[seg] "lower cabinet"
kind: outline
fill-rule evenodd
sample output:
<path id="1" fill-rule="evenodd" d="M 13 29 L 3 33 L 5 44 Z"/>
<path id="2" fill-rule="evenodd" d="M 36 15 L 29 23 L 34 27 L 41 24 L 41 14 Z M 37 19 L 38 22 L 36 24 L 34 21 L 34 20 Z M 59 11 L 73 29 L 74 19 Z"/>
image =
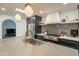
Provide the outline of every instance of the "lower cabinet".
<path id="1" fill-rule="evenodd" d="M 46 39 L 44 36 L 40 35 L 37 35 L 37 39 L 44 41 L 48 41 L 50 39 Z"/>
<path id="2" fill-rule="evenodd" d="M 58 39 L 60 44 L 71 47 L 77 49 L 79 49 L 79 42 L 78 41 L 74 41 L 65 39 Z"/>
<path id="3" fill-rule="evenodd" d="M 43 38 L 45 37 L 41 35 L 37 35 L 37 39 L 44 41 L 46 41 L 58 44 L 59 45 L 61 45 L 72 48 L 77 49 L 79 50 L 79 42 L 77 41 L 73 41 L 71 40 L 58 38 L 58 41 L 51 40 Z"/>
<path id="4" fill-rule="evenodd" d="M 37 39 L 43 40 L 44 37 L 39 35 L 37 35 Z"/>

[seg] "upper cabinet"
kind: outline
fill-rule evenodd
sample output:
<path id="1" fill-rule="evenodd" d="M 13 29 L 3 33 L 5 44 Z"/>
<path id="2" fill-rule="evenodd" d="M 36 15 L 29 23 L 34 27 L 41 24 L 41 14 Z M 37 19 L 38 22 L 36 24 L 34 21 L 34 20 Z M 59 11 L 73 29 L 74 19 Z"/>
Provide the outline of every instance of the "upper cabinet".
<path id="1" fill-rule="evenodd" d="M 46 16 L 43 16 L 40 22 L 39 21 L 39 25 L 46 25 L 44 24 L 46 20 Z"/>
<path id="2" fill-rule="evenodd" d="M 33 23 L 37 25 L 38 25 L 41 20 L 42 17 L 38 16 L 39 15 L 34 15 L 34 16 L 27 18 L 28 23 L 31 24 L 29 23 Z"/>
<path id="3" fill-rule="evenodd" d="M 66 23 L 74 23 L 79 22 L 78 20 L 77 22 L 78 16 L 78 11 L 79 10 L 76 9 L 66 12 L 60 14 L 62 23 L 64 20 L 65 22 Z"/>
<path id="4" fill-rule="evenodd" d="M 55 13 L 48 14 L 45 21 L 44 20 L 44 24 L 53 24 L 60 23 L 60 17 L 59 12 L 55 12 Z"/>

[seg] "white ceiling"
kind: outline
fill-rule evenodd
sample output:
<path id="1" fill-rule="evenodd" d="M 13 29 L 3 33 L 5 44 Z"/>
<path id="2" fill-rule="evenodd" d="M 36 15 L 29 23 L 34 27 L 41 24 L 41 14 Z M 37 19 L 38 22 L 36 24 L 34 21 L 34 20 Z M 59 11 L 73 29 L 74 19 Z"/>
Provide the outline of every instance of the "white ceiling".
<path id="1" fill-rule="evenodd" d="M 59 11 L 60 12 L 64 12 L 77 8 L 77 5 L 79 5 L 75 3 L 63 5 L 62 3 L 33 3 L 31 4 L 34 11 L 34 15 L 38 15 L 43 16 L 49 13 Z M 15 11 L 15 8 L 19 8 L 24 9 L 25 7 L 25 3 L 0 3 L 0 8 L 4 7 L 5 9 L 6 7 L 7 11 L 1 11 L 0 9 L 0 14 L 7 14 L 16 15 L 14 14 L 19 13 Z M 38 12 L 40 11 L 42 10 L 44 12 L 41 14 Z M 20 14 L 24 17 L 26 17 L 24 13 L 23 15 L 22 13 Z"/>

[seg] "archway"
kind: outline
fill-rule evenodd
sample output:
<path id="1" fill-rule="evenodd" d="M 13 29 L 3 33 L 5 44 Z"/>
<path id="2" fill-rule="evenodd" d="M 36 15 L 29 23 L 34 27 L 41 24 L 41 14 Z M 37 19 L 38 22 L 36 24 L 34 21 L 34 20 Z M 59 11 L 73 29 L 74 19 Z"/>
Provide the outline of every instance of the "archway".
<path id="1" fill-rule="evenodd" d="M 16 25 L 14 21 L 8 19 L 4 21 L 3 20 L 2 27 L 2 38 L 13 37 L 17 36 L 16 35 Z"/>

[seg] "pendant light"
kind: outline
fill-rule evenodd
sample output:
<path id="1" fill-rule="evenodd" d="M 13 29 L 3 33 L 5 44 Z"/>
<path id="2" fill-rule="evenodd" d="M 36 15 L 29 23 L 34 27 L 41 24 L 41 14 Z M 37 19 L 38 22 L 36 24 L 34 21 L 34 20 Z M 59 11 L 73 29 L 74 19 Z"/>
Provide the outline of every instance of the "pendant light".
<path id="1" fill-rule="evenodd" d="M 33 15 L 33 10 L 31 6 L 32 5 L 27 3 L 25 6 L 25 9 L 24 10 L 26 15 L 30 17 Z"/>
<path id="2" fill-rule="evenodd" d="M 22 19 L 20 14 L 18 13 L 15 15 L 15 19 L 18 21 L 20 21 Z"/>

